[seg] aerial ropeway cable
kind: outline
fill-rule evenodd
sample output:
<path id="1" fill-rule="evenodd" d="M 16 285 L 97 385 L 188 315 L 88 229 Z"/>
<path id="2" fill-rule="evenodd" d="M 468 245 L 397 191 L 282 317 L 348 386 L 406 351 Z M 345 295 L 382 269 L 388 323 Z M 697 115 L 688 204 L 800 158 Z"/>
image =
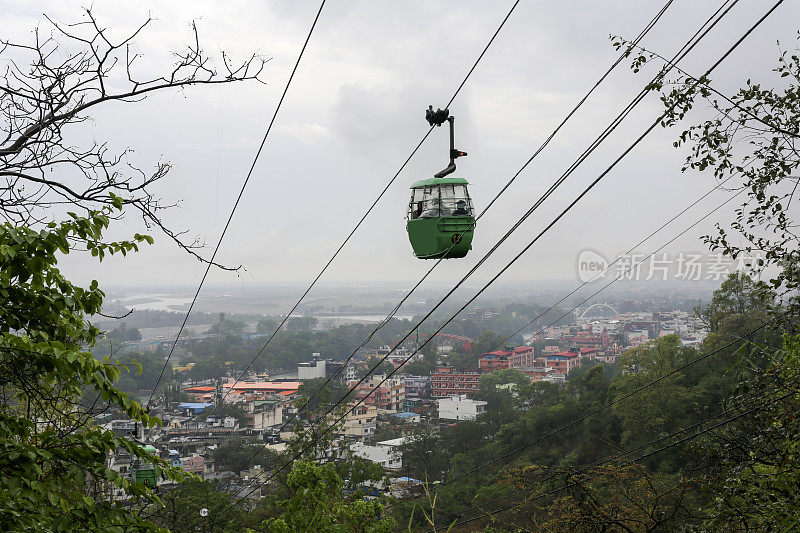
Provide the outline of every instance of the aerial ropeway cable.
<path id="1" fill-rule="evenodd" d="M 528 245 L 510 262 L 479 291 L 477 295 L 464 305 L 456 314 L 462 310 L 491 284 L 520 257 L 524 254 L 541 235 L 548 230 L 606 175 L 626 155 L 651 131 L 660 123 L 663 118 L 670 111 L 668 110 L 658 119 L 641 135 L 637 138 L 631 146 L 627 149 L 614 161 L 610 167 L 599 176 L 564 210 Z M 780 0 L 723 54 L 721 58 L 710 67 L 703 76 L 704 79 L 741 44 L 747 36 L 748 36 L 784 1 Z M 311 447 L 334 426 L 344 418 L 344 414 L 324 431 L 319 434 L 310 444 L 306 446 L 291 460 L 271 475 L 263 482 L 258 485 L 262 486 L 279 472 L 287 467 L 295 459 Z M 693 364 L 718 352 L 715 351 L 694 361 L 689 364 Z M 350 410 L 363 403 L 363 399 L 357 402 Z M 396 373 L 397 368 L 383 380 L 384 381 Z M 735 0 L 728 10 L 736 3 Z M 654 381 L 653 383 L 657 382 L 664 377 Z M 764 328 L 767 324 L 760 326 Z M 634 394 L 639 391 L 634 391 Z"/>
<path id="2" fill-rule="evenodd" d="M 481 219 L 497 200 L 510 186 L 521 173 L 541 152 L 602 82 L 611 72 L 628 54 L 626 49 L 617 59 L 603 74 L 600 78 L 576 104 L 554 130 L 536 150 L 521 169 L 513 175 L 482 211 L 475 220 Z M 324 385 L 309 398 L 308 402 L 312 401 L 327 385 L 341 373 L 344 367 L 355 355 L 359 349 L 364 347 L 378 330 L 385 326 L 407 300 L 441 262 L 442 256 L 405 295 L 392 310 L 351 354 L 333 376 L 328 377 Z M 645 36 L 671 5 L 673 0 L 668 0 L 656 15 L 645 27 L 630 45 L 634 46 Z M 305 408 L 305 404 L 281 427 L 283 428 L 297 416 Z"/>
<path id="3" fill-rule="evenodd" d="M 545 231 L 551 227 L 559 219 L 584 195 L 605 175 L 606 175 L 610 169 L 614 166 L 648 133 L 658 124 L 657 120 L 648 130 L 637 139 L 631 147 L 630 147 L 602 174 L 577 198 L 546 228 Z M 721 57 L 706 73 L 704 77 L 709 75 L 723 60 L 727 58 L 734 49 L 753 31 L 784 1 L 780 0 L 764 15 Z M 688 363 L 682 367 L 676 370 L 677 371 L 683 370 L 687 366 L 694 364 L 717 353 L 722 349 L 732 346 L 735 343 L 731 343 L 725 346 L 720 349 L 705 355 Z M 626 398 L 635 394 L 647 387 L 656 383 L 668 376 L 662 376 L 662 377 L 630 393 Z M 770 323 L 766 323 L 759 327 L 755 331 L 768 325 Z M 496 276 L 488 283 L 491 284 L 498 277 Z M 510 264 L 502 270 L 498 276 L 510 266 Z M 524 249 L 522 253 L 530 247 L 530 245 Z M 512 262 L 512 263 L 520 256 L 518 255 Z M 259 486 L 263 485 L 265 483 L 261 483 Z M 578 422 L 578 421 L 571 423 L 573 424 Z M 591 413 L 586 416 L 591 416 Z M 286 464 L 281 469 L 285 468 Z M 538 236 L 534 241 L 538 239 Z M 607 406 L 603 408 L 609 407 Z"/>
<path id="4" fill-rule="evenodd" d="M 511 452 L 495 458 L 481 465 L 458 477 L 462 477 L 479 469 L 504 459 L 517 452 L 541 441 L 586 419 L 643 390 L 684 369 L 710 357 L 721 351 L 730 347 L 740 341 L 738 339 L 710 353 L 699 357 L 643 386 L 624 396 L 582 417 L 516 449 Z M 700 84 L 700 79 L 707 78 L 711 73 L 723 61 L 770 15 L 782 4 L 784 0 L 779 0 L 728 49 L 706 72 L 701 78 L 695 80 L 694 85 Z M 643 135 L 642 135 L 605 171 L 566 208 L 556 219 L 557 220 L 573 206 L 584 195 L 626 154 L 650 131 L 660 122 L 660 118 L 652 124 Z M 771 320 L 756 328 L 745 336 L 746 337 L 766 327 L 776 320 Z M 518 258 L 524 250 L 496 276 L 490 282 L 494 280 Z M 544 231 L 553 226 L 554 220 Z M 463 306 L 459 312 L 465 308 Z M 447 482 L 452 482 L 455 478 Z"/>
<path id="5" fill-rule="evenodd" d="M 769 400 L 764 404 L 749 408 L 715 424 L 703 428 L 689 435 L 664 445 L 658 448 L 629 459 L 624 458 L 664 440 L 671 439 L 698 427 L 703 426 L 714 420 L 731 413 L 733 409 L 726 409 L 701 421 L 680 429 L 668 435 L 662 436 L 636 448 L 617 455 L 602 459 L 570 473 L 571 478 L 615 460 L 625 460 L 633 465 L 647 458 L 690 441 L 745 417 L 762 411 L 796 395 L 797 391 L 791 391 L 776 397 L 772 394 L 757 398 L 753 403 L 758 404 L 764 400 Z M 553 495 L 572 486 L 573 482 L 512 504 L 465 520 L 455 521 L 447 527 L 437 528 L 433 531 L 449 530 L 454 527 L 477 521 L 512 509 L 542 498 Z M 486 506 L 514 497 L 528 494 L 540 488 L 538 484 L 531 488 L 521 490 L 498 499 L 480 504 Z M 541 483 L 554 479 L 556 476 L 550 476 Z"/>
<path id="6" fill-rule="evenodd" d="M 384 187 L 379 194 L 313 280 L 266 341 L 256 353 L 246 367 L 234 381 L 234 385 L 240 381 L 250 369 L 260 355 L 268 346 L 277 333 L 281 329 L 292 314 L 298 307 L 352 237 L 395 181 L 426 140 L 436 126 L 432 125 L 428 130 Z M 495 31 L 451 97 L 445 107 L 449 107 L 453 102 L 465 85 L 518 5 L 521 0 L 516 0 L 512 5 Z M 230 387 L 223 398 L 223 402 L 227 394 L 234 388 Z M 212 415 L 217 406 L 211 411 Z"/>
<path id="7" fill-rule="evenodd" d="M 177 343 L 186 324 L 212 266 L 236 211 L 238 207 L 271 131 L 305 51 L 327 0 L 322 0 L 288 79 L 264 135 L 258 148 L 229 215 L 221 233 L 211 257 L 207 262 L 203 275 L 184 317 L 160 372 L 144 408 L 148 409 L 176 347 Z"/>
<path id="8" fill-rule="evenodd" d="M 640 142 L 660 121 L 662 117 L 659 117 L 659 119 L 655 121 L 653 126 L 652 126 L 633 143 L 621 156 L 616 159 L 608 169 L 604 172 L 586 189 L 584 191 L 579 197 L 572 202 L 568 208 L 563 211 L 554 221 L 550 223 L 544 231 L 548 230 L 568 211 L 577 203 L 577 201 L 599 182 L 616 164 Z M 542 232 L 519 254 L 498 274 L 487 284 L 481 290 L 481 291 L 459 310 L 459 312 L 462 310 L 482 292 L 487 287 L 492 283 L 514 262 L 537 240 L 539 239 L 544 232 Z M 744 38 L 743 36 L 715 65 L 711 68 L 707 74 L 711 72 L 716 66 L 730 54 L 730 52 L 740 44 Z M 690 51 L 699 41 L 699 39 L 691 44 L 687 43 L 685 47 L 685 51 L 683 52 L 681 57 Z M 706 35 L 710 29 L 723 17 L 721 17 L 714 21 L 709 28 L 707 28 L 700 38 Z M 301 454 L 307 449 L 309 449 L 314 443 L 314 442 L 318 441 L 319 437 L 313 442 L 303 450 L 301 450 L 300 454 L 296 455 L 295 458 Z M 343 399 L 335 405 L 330 409 L 326 415 L 333 411 L 344 399 Z M 730 9 L 738 0 L 734 0 L 734 1 L 723 14 L 722 16 L 727 13 Z M 391 372 L 381 383 L 390 378 L 397 370 L 396 368 L 395 371 Z M 351 409 L 355 408 L 363 402 L 363 399 L 357 402 L 355 406 L 351 407 Z M 329 431 L 332 426 L 329 426 L 327 430 L 323 431 L 322 434 L 323 435 Z M 293 460 L 290 460 L 287 464 L 282 467 L 279 471 L 286 467 Z M 333 425 L 337 423 L 342 419 L 344 415 L 338 419 Z M 697 32 L 699 33 L 708 22 Z M 727 3 L 727 2 L 723 3 L 723 8 Z M 518 227 L 518 223 L 512 230 Z M 380 386 L 380 383 L 375 387 Z M 745 36 L 749 34 L 749 31 Z M 717 13 L 720 11 L 718 9 Z M 714 16 L 712 14 L 712 19 Z M 695 38 L 697 35 L 695 33 Z M 264 483 L 259 484 L 263 485 Z"/>
<path id="9" fill-rule="evenodd" d="M 491 201 L 478 217 L 479 218 L 484 215 L 520 174 L 547 145 L 570 118 L 588 98 L 591 94 L 627 54 L 625 50 L 619 57 L 573 108 L 556 128 L 527 161 L 519 171 L 515 173 Z M 325 384 L 310 397 L 301 408 L 294 412 L 288 420 L 282 424 L 281 430 L 285 429 L 320 393 L 327 385 L 341 373 L 345 366 L 379 329 L 385 325 L 401 306 L 438 265 L 444 257 L 440 258 L 431 268 L 401 300 L 389 314 L 352 353 L 334 375 L 327 378 Z M 673 0 L 669 0 L 645 27 L 633 43 L 638 43 L 652 28 L 671 4 Z M 248 463 L 258 456 L 260 449 L 248 459 Z M 373 372 L 369 371 L 367 376 Z M 367 378 L 365 376 L 361 381 Z M 331 412 L 332 408 L 326 415 Z"/>

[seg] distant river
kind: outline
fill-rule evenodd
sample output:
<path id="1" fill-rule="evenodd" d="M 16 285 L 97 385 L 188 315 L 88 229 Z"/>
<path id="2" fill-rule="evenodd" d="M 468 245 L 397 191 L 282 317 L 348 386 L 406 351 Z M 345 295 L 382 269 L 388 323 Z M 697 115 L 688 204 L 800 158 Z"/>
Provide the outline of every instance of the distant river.
<path id="1" fill-rule="evenodd" d="M 126 307 L 142 310 L 151 310 L 170 311 L 183 310 L 192 300 L 192 296 L 180 297 L 175 297 L 165 294 L 141 294 L 127 297 L 120 299 L 118 302 Z"/>
<path id="2" fill-rule="evenodd" d="M 320 321 L 334 321 L 338 319 L 350 321 L 369 322 L 378 322 L 385 319 L 386 315 L 342 315 L 330 316 L 332 315 L 319 316 L 313 315 Z M 413 315 L 395 315 L 393 318 L 409 320 L 413 319 Z"/>
<path id="3" fill-rule="evenodd" d="M 181 311 L 185 311 L 186 307 L 191 301 L 191 296 L 175 296 L 168 294 L 151 293 L 149 294 L 136 294 L 120 299 L 118 302 L 126 307 L 142 310 Z M 311 315 L 323 322 L 327 322 L 339 320 L 346 322 L 350 321 L 363 322 L 378 322 L 384 319 L 385 315 L 376 314 L 360 315 Z M 395 318 L 401 319 L 411 320 L 413 315 L 403 314 L 405 315 L 395 315 Z M 295 316 L 303 316 L 299 314 Z"/>

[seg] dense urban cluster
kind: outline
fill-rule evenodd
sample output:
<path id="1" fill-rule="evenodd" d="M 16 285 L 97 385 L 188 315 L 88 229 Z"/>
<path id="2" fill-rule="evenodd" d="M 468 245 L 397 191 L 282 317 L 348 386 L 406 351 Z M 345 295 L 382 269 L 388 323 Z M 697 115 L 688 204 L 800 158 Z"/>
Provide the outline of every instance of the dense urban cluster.
<path id="1" fill-rule="evenodd" d="M 364 186 L 375 178 L 338 158 L 356 148 L 367 170 L 382 164 L 402 125 L 395 116 L 419 85 L 405 59 L 387 63 L 380 46 L 343 63 L 348 76 L 331 77 L 325 61 L 343 56 L 358 10 L 334 19 L 322 0 L 240 188 L 230 187 L 227 150 L 250 150 L 255 112 L 244 84 L 266 80 L 268 58 L 253 50 L 240 57 L 220 49 L 209 54 L 195 22 L 174 51 L 161 33 L 144 37 L 153 18 L 117 27 L 85 8 L 78 20 L 31 19 L 35 32 L 12 29 L 0 48 L 0 118 L 4 125 L 0 153 L 0 522 L 3 531 L 210 532 L 576 531 L 800 531 L 800 242 L 797 213 L 800 160 L 800 46 L 782 43 L 775 63 L 740 45 L 791 16 L 762 25 L 785 1 L 734 10 L 745 31 L 723 20 L 738 2 L 727 0 L 703 22 L 702 8 L 688 18 L 703 23 L 671 60 L 644 47 L 673 2 L 668 0 L 634 40 L 611 36 L 619 56 L 570 110 L 564 97 L 576 87 L 537 90 L 529 75 L 522 85 L 478 66 L 492 48 L 523 41 L 497 37 L 520 2 L 513 2 L 443 109 L 427 108 L 428 131 L 374 200 Z M 437 88 L 474 31 L 448 31 L 467 20 L 449 7 L 428 17 L 395 9 L 373 28 L 382 40 L 423 58 L 422 69 L 437 78 L 423 90 L 447 102 Z M 202 119 L 215 104 L 190 107 L 194 128 L 182 128 L 183 141 L 162 143 L 172 133 L 153 126 L 142 100 L 173 104 L 159 119 L 172 130 L 181 112 L 167 96 L 228 83 L 238 85 L 234 142 L 223 142 L 224 99 L 219 92 L 217 178 L 227 166 L 225 192 L 218 181 L 211 215 L 209 150 L 201 150 Z M 383 198 L 438 125 L 450 132 L 449 166 L 411 184 L 403 254 L 386 237 L 391 212 Z M 472 170 L 507 168 L 485 162 L 522 151 L 522 164 L 491 197 L 453 174 L 458 157 L 451 106 L 485 110 L 467 119 L 487 158 Z M 620 63 L 651 80 L 616 114 L 604 89 L 601 106 L 616 116 L 604 127 L 592 94 Z M 557 32 L 503 57 L 558 66 L 565 44 Z M 200 166 L 181 171 L 196 187 L 187 198 L 206 215 L 202 221 L 171 216 L 189 182 L 165 179 L 188 158 Z M 620 246 L 640 228 L 649 234 L 612 262 L 592 247 L 574 251 L 578 262 L 564 269 L 561 256 L 573 246 Z M 250 40 L 241 13 L 199 5 L 221 34 L 235 27 L 242 43 Z M 278 156 L 265 201 L 252 201 L 260 155 L 269 151 Z M 671 140 L 683 164 L 674 165 L 655 144 L 639 146 L 652 131 L 677 127 Z M 257 37 L 295 27 L 293 15 L 267 7 L 277 26 L 256 15 Z M 278 116 L 297 71 L 305 72 L 304 102 Z M 546 165 L 535 164 L 541 196 L 515 183 L 546 148 Z M 227 272 L 240 275 L 242 296 L 207 287 Z M 129 262 L 129 255 L 156 243 L 161 265 Z M 712 188 L 697 198 L 689 181 L 664 181 L 680 168 L 686 180 L 706 177 Z M 589 184 L 558 189 L 588 159 L 612 163 L 579 171 Z M 740 89 L 735 93 L 718 66 L 736 56 Z M 114 103 L 140 108 L 115 135 Z M 433 28 L 439 47 L 454 54 L 431 55 L 418 29 Z M 197 282 L 183 260 L 165 254 L 162 241 L 201 265 Z M 619 181 L 603 199 L 596 184 L 627 177 L 645 185 L 631 188 Z M 359 220 L 341 243 L 329 240 L 344 218 Z M 574 161 L 569 155 L 578 137 L 601 131 Z M 299 109 L 311 110 L 319 125 L 282 120 Z M 696 231 L 708 255 L 679 250 Z M 690 75 L 678 62 L 692 61 L 718 60 Z M 314 76 L 300 63 L 306 50 L 316 55 Z M 226 195 L 237 197 L 226 217 L 216 212 Z M 431 264 L 415 285 L 409 266 Z M 584 16 L 578 27 L 594 30 L 601 19 Z M 305 278 L 313 263 L 304 293 L 285 281 Z M 376 112 L 374 102 L 396 101 L 390 113 Z M 214 247 L 202 243 L 226 219 Z M 547 187 L 551 170 L 563 162 L 566 170 Z M 340 90 L 334 106 L 324 96 L 334 83 Z M 711 31 L 722 55 L 701 42 Z M 648 97 L 658 98 L 658 108 L 636 109 Z M 528 108 L 537 101 L 553 108 L 543 115 Z M 192 285 L 187 299 L 168 284 Z M 159 284 L 162 295 L 130 289 Z M 620 197 L 628 203 L 615 210 L 603 203 Z M 555 119 L 551 134 L 533 123 Z M 274 64 L 284 63 L 288 47 L 280 46 Z M 355 31 L 358 51 L 371 39 Z M 621 160 L 646 146 L 638 162 Z M 241 276 L 258 264 L 252 285 Z M 327 32 L 310 40 L 320 19 Z M 591 157 L 602 144 L 612 157 Z M 25 22 L 27 9 L 15 9 L 11 15 Z M 553 210 L 552 194 L 569 203 Z M 369 261 L 352 260 L 378 248 Z M 119 293 L 105 292 L 116 278 Z"/>
<path id="2" fill-rule="evenodd" d="M 620 312 L 606 303 L 577 311 L 567 324 L 542 328 L 531 326 L 522 346 L 508 346 L 484 352 L 474 350 L 479 341 L 451 333 L 428 337 L 429 348 L 420 351 L 419 337 L 373 349 L 362 348 L 348 361 L 336 361 L 318 352 L 308 354 L 310 360 L 298 363 L 293 372 L 282 372 L 282 378 L 270 379 L 268 372 L 239 374 L 234 370 L 200 380 L 186 379 L 197 363 L 176 361 L 172 368 L 174 382 L 165 395 L 153 404 L 151 412 L 162 418 L 163 426 L 147 429 L 123 418 L 103 421 L 115 432 L 146 444 L 168 463 L 207 480 L 221 480 L 232 494 L 251 483 L 253 479 L 268 479 L 262 464 L 241 464 L 228 460 L 225 444 L 231 441 L 257 444 L 275 455 L 287 452 L 298 433 L 319 423 L 319 413 L 305 407 L 308 397 L 325 385 L 341 396 L 350 391 L 341 403 L 342 420 L 332 432 L 333 437 L 318 457 L 328 460 L 365 459 L 382 467 L 389 477 L 380 490 L 398 496 L 423 481 L 403 475 L 403 445 L 413 441 L 421 429 L 447 427 L 461 421 L 474 420 L 487 410 L 486 382 L 482 390 L 481 377 L 495 374 L 491 387 L 514 394 L 520 378 L 526 383 L 565 384 L 572 370 L 603 364 L 613 365 L 623 351 L 669 335 L 677 335 L 684 346 L 697 346 L 708 332 L 696 314 L 684 310 Z M 124 475 L 159 486 L 172 483 L 153 475 L 153 467 L 121 450 L 109 459 L 109 466 Z M 510 307 L 473 307 L 463 318 L 480 324 L 518 313 Z M 121 333 L 134 338 L 128 346 L 156 353 L 166 341 L 143 338 L 123 325 L 110 335 L 120 339 Z M 206 332 L 186 341 L 185 360 L 196 359 L 191 352 L 192 343 L 209 339 L 226 330 L 222 322 L 235 323 L 231 317 L 223 317 Z M 405 369 L 418 367 L 431 359 L 436 364 L 425 374 L 409 374 Z M 239 333 L 239 337 L 261 340 L 264 335 Z M 462 363 L 455 367 L 447 361 L 458 358 Z M 501 371 L 515 371 L 511 378 Z M 399 437 L 379 439 L 381 434 Z"/>

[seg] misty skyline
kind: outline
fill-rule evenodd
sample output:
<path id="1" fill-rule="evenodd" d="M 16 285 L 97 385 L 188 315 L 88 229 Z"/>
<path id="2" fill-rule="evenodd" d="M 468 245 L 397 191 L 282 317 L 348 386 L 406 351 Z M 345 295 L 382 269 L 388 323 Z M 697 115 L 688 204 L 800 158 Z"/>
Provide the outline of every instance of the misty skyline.
<path id="1" fill-rule="evenodd" d="M 245 267 L 240 275 L 212 270 L 208 287 L 309 283 L 427 130 L 423 110 L 444 105 L 507 11 L 512 2 L 441 4 L 352 2 L 326 6 L 221 250 L 220 262 Z M 181 202 L 165 215 L 169 224 L 207 242 L 206 257 L 211 253 L 318 6 L 314 3 L 238 4 L 234 9 L 203 1 L 189 7 L 151 2 L 93 6 L 98 19 L 123 34 L 152 14 L 156 19 L 137 42 L 146 69 L 168 68 L 168 51 L 188 41 L 190 21 L 197 20 L 202 45 L 210 51 L 221 48 L 240 58 L 256 49 L 270 59 L 263 77 L 266 82 L 195 88 L 157 95 L 139 103 L 114 103 L 103 108 L 75 136 L 108 140 L 115 150 L 130 146 L 138 165 L 147 169 L 163 158 L 175 166 L 158 191 L 167 202 Z M 456 146 L 470 155 L 459 160 L 456 176 L 467 177 L 477 210 L 481 210 L 618 55 L 607 36 L 613 33 L 632 40 L 661 5 L 616 1 L 600 5 L 586 1 L 567 5 L 538 2 L 521 3 L 450 109 L 456 118 Z M 501 281 L 575 280 L 575 262 L 582 249 L 595 249 L 608 256 L 625 250 L 714 185 L 710 175 L 679 172 L 686 153 L 671 146 L 682 129 L 656 130 L 509 271 Z M 430 279 L 432 287 L 460 278 L 573 160 L 653 74 L 652 70 L 633 75 L 625 60 L 477 226 L 472 252 L 463 260 L 445 261 Z M 447 132 L 436 129 L 320 283 L 388 283 L 411 286 L 432 264 L 414 258 L 405 233 L 404 213 L 411 183 L 443 168 L 446 158 Z M 164 236 L 153 232 L 157 244 L 131 256 L 97 261 L 73 253 L 63 261 L 65 273 L 83 284 L 94 278 L 109 286 L 197 285 L 203 266 L 170 243 Z M 650 95 L 604 145 L 534 214 L 472 280 L 476 283 L 495 273 L 662 112 L 656 95 Z M 779 47 L 794 48 L 797 5 L 786 4 L 743 43 L 712 77 L 715 87 L 730 94 L 751 78 L 769 85 L 778 83 L 772 71 Z M 642 44 L 669 57 L 719 5 L 719 3 L 676 1 Z M 762 2 L 741 2 L 681 65 L 692 73 L 700 74 L 727 49 L 767 7 Z M 8 3 L 9 37 L 24 41 L 36 24 L 46 25 L 41 12 L 63 22 L 79 20 L 81 3 Z M 642 248 L 650 252 L 729 196 L 718 191 Z M 698 237 L 729 218 L 722 212 L 667 248 L 671 251 L 706 252 Z M 108 237 L 119 238 L 143 229 L 134 216 L 112 226 Z M 706 118 L 701 109 L 683 127 Z"/>

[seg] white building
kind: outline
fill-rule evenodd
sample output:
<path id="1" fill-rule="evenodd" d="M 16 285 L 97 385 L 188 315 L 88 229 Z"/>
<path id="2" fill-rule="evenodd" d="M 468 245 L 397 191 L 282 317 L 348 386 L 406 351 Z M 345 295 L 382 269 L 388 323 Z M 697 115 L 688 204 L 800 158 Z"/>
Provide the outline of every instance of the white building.
<path id="1" fill-rule="evenodd" d="M 326 377 L 326 360 L 317 360 L 310 362 L 302 363 L 298 364 L 298 379 L 302 380 L 320 378 Z M 318 356 L 320 354 L 313 354 Z"/>
<path id="2" fill-rule="evenodd" d="M 247 427 L 256 430 L 261 430 L 282 424 L 283 420 L 283 406 L 281 402 L 277 400 L 255 400 L 247 403 L 246 409 Z"/>
<path id="3" fill-rule="evenodd" d="M 343 375 L 345 381 L 349 381 L 357 379 L 356 375 L 357 367 L 354 363 L 350 362 L 351 363 L 347 363 L 341 375 Z"/>
<path id="4" fill-rule="evenodd" d="M 402 456 L 399 447 L 414 437 L 403 437 L 380 442 L 373 445 L 366 445 L 360 442 L 350 445 L 351 452 L 356 456 L 363 458 L 380 465 L 387 469 L 397 470 L 402 468 Z"/>
<path id="5" fill-rule="evenodd" d="M 591 324 L 591 330 L 594 335 L 598 335 L 603 333 L 605 331 L 608 335 L 613 334 L 619 332 L 620 324 L 619 320 L 613 319 L 609 320 L 603 320 L 593 321 Z"/>
<path id="6" fill-rule="evenodd" d="M 483 401 L 470 399 L 465 395 L 457 395 L 444 398 L 438 400 L 438 415 L 440 419 L 455 420 L 473 420 L 481 413 L 485 411 L 487 402 Z"/>
<path id="7" fill-rule="evenodd" d="M 562 383 L 566 382 L 566 374 L 562 373 L 553 372 L 549 374 L 542 377 L 541 381 L 545 382 L 556 383 Z"/>
<path id="8" fill-rule="evenodd" d="M 633 346 L 639 346 L 649 341 L 649 334 L 647 330 L 637 330 L 630 332 L 626 332 L 626 336 L 629 343 Z"/>

